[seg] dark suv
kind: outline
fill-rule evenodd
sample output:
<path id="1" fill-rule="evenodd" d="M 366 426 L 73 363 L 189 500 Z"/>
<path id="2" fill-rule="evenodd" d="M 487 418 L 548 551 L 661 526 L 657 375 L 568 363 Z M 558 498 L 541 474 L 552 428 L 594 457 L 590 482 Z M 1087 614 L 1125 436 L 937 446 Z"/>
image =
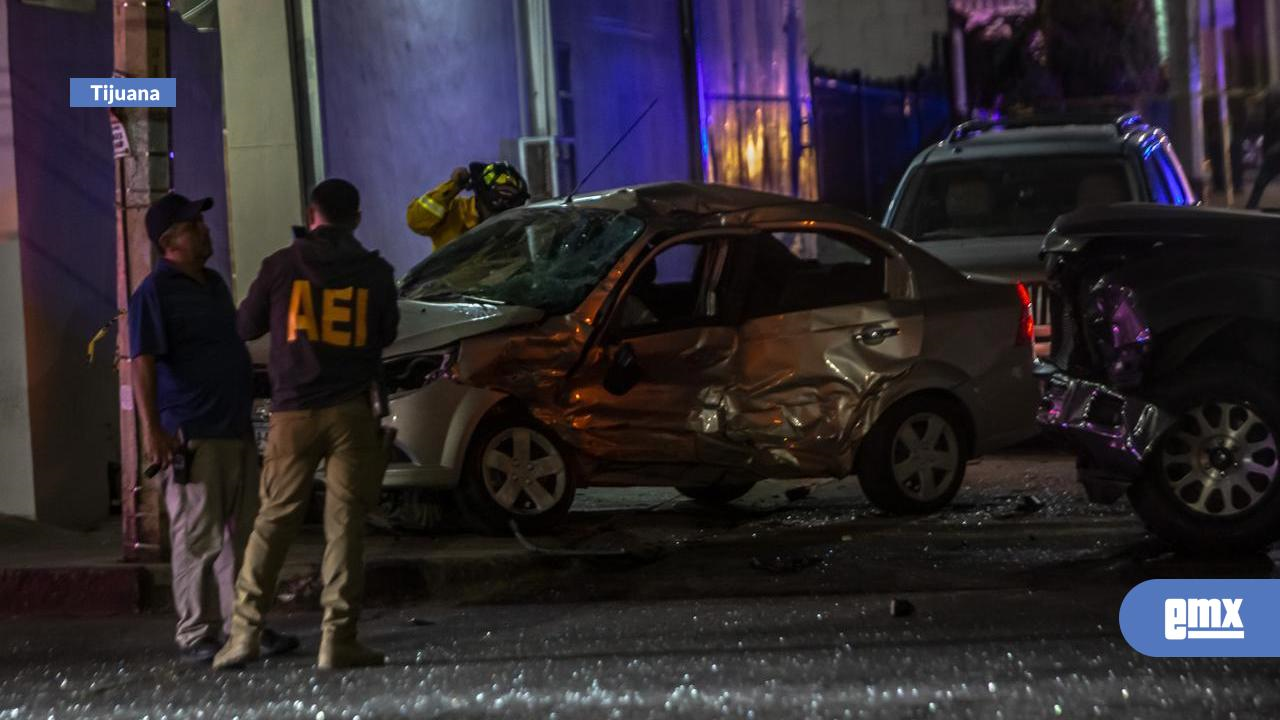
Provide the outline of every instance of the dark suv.
<path id="1" fill-rule="evenodd" d="M 1048 280 L 1060 301 L 1061 319 L 1054 329 L 1052 364 L 1039 365 L 1048 378 L 1039 421 L 1074 444 L 1079 460 L 1079 478 L 1094 501 L 1111 502 L 1126 494 L 1150 529 L 1185 550 L 1200 552 L 1254 550 L 1280 539 L 1280 257 L 1280 217 L 1262 213 L 1133 203 L 1081 210 L 1059 218 L 1043 243 Z"/>
<path id="2" fill-rule="evenodd" d="M 962 271 L 1027 284 L 1033 298 L 1038 355 L 1047 355 L 1052 313 L 1039 254 L 1042 240 L 1056 217 L 1081 207 L 1127 201 L 1142 201 L 1173 205 L 1192 205 L 1197 202 L 1164 130 L 1147 124 L 1137 113 L 1130 113 L 1115 119 L 1034 117 L 1020 120 L 970 121 L 955 128 L 944 140 L 920 152 L 905 173 L 884 218 L 885 225 L 921 243 L 922 247 Z"/>

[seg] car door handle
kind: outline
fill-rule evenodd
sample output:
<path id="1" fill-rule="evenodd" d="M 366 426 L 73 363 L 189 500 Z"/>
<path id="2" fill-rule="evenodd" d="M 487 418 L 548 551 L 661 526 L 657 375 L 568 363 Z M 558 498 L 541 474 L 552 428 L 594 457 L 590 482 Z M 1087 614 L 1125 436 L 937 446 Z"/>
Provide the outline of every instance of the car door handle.
<path id="1" fill-rule="evenodd" d="M 685 352 L 682 356 L 686 363 L 692 366 L 700 368 L 711 366 L 721 361 L 725 353 L 723 351 L 713 348 L 701 348 Z"/>
<path id="2" fill-rule="evenodd" d="M 896 336 L 900 333 L 900 329 L 896 327 L 885 327 L 877 325 L 873 325 L 865 328 L 854 335 L 854 339 L 866 345 L 877 345 L 881 343 L 886 339 L 890 337 Z"/>

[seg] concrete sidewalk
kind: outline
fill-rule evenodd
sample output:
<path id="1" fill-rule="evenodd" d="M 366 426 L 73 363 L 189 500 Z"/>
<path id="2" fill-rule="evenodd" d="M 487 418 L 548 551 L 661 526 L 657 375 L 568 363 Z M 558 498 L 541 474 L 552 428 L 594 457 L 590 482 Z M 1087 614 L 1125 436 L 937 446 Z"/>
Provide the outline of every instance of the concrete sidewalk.
<path id="1" fill-rule="evenodd" d="M 668 488 L 634 488 L 630 489 L 591 489 L 579 492 L 570 520 L 553 536 L 524 539 L 540 549 L 533 551 L 513 537 L 492 537 L 445 531 L 437 535 L 395 533 L 370 527 L 366 550 L 367 602 L 371 607 L 411 602 L 476 603 L 526 600 L 570 579 L 594 553 L 624 563 L 633 557 L 649 558 L 652 544 L 681 541 L 705 510 Z M 0 615 L 98 616 L 172 611 L 171 575 L 168 563 L 125 563 L 123 557 L 119 517 L 88 533 L 66 530 L 15 517 L 0 515 Z M 288 610 L 316 609 L 321 588 L 319 574 L 324 542 L 322 527 L 308 524 L 289 553 L 278 590 L 278 605 Z M 786 501 L 784 485 L 768 482 L 727 512 L 748 517 L 759 508 Z M 640 527 L 619 534 L 611 522 L 615 515 L 624 514 Z"/>
<path id="2" fill-rule="evenodd" d="M 119 518 L 112 518 L 90 533 L 67 530 L 12 516 L 0 515 L 0 616 L 101 616 L 172 611 L 171 576 L 168 563 L 124 563 Z M 372 606 L 428 601 L 449 603 L 486 602 L 520 599 L 573 570 L 575 558 L 529 550 L 515 539 L 460 533 L 435 535 L 396 533 L 370 528 L 366 555 L 368 604 Z M 600 534 L 596 525 L 614 512 L 642 512 L 652 506 L 684 501 L 673 489 L 590 489 L 579 494 L 571 522 L 553 538 L 533 538 L 529 540 L 560 552 Z M 308 525 L 290 551 L 280 582 L 278 604 L 286 609 L 312 609 L 317 606 L 320 590 L 319 571 L 324 544 L 322 528 Z"/>
<path id="3" fill-rule="evenodd" d="M 0 515 L 0 615 L 52 614 L 57 615 L 96 616 L 114 615 L 139 611 L 145 606 L 144 597 L 152 582 L 147 566 L 120 563 L 120 531 L 118 525 L 91 532 L 70 531 L 7 515 Z"/>

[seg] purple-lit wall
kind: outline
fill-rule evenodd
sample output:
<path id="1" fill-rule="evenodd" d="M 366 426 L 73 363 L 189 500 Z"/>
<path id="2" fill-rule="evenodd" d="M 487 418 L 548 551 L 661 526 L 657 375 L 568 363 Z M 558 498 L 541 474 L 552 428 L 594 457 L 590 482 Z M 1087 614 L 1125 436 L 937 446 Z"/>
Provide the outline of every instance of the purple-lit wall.
<path id="1" fill-rule="evenodd" d="M 107 111 L 67 107 L 67 77 L 110 77 L 114 61 L 111 3 L 98 2 L 93 13 L 66 12 L 11 2 L 7 4 L 13 103 L 15 157 L 33 455 L 38 520 L 84 528 L 104 519 L 108 510 L 108 463 L 119 460 L 117 376 L 112 367 L 113 336 L 99 345 L 95 365 L 85 362 L 85 343 L 117 308 L 115 280 L 115 173 Z M 199 34 L 174 15 L 170 23 L 171 74 L 178 79 L 178 103 L 173 113 L 174 185 L 181 193 L 214 196 L 217 207 L 206 215 L 215 240 L 214 268 L 228 276 L 219 45 L 216 34 Z"/>
<path id="2" fill-rule="evenodd" d="M 410 200 L 445 178 L 453 167 L 475 160 L 498 158 L 502 141 L 521 135 L 516 20 L 511 0 L 474 0 L 466 3 L 383 0 L 374 12 L 357 3 L 315 3 L 326 175 L 351 179 L 361 190 L 365 217 L 358 235 L 369 246 L 381 250 L 401 273 L 426 255 L 431 244 L 406 229 L 403 215 Z M 654 97 L 659 104 L 633 135 L 584 187 L 589 190 L 642 182 L 690 178 L 678 2 L 557 0 L 551 4 L 554 40 L 569 43 L 579 177 L 592 166 Z"/>
<path id="3" fill-rule="evenodd" d="M 586 191 L 646 182 L 690 179 L 692 169 L 682 60 L 679 3 L 675 1 L 625 0 L 598 2 L 591 0 L 557 0 L 551 4 L 553 35 L 557 43 L 568 43 L 570 54 L 570 88 L 575 108 L 574 124 L 578 174 L 581 179 L 655 97 L 659 102 L 625 142 L 583 187 Z"/>
<path id="4" fill-rule="evenodd" d="M 368 246 L 380 250 L 401 274 L 429 253 L 430 241 L 407 230 L 404 213 L 410 200 L 447 178 L 452 168 L 471 161 L 498 158 L 501 140 L 519 137 L 520 125 L 514 3 L 509 0 L 469 0 L 465 2 L 419 2 L 415 0 L 382 0 L 375 4 L 348 2 L 319 2 L 315 5 L 326 174 L 351 180 L 361 191 L 364 218 L 357 235 Z"/>
<path id="5" fill-rule="evenodd" d="M 93 367 L 85 364 L 86 341 L 115 309 L 115 241 L 114 182 L 111 137 L 106 109 L 69 109 L 66 92 L 68 76 L 109 77 L 113 66 L 111 3 L 100 2 L 93 13 L 75 13 L 7 2 L 8 14 L 21 265 L 23 282 L 37 518 L 71 527 L 89 527 L 106 516 L 108 492 L 107 462 L 118 457 L 118 394 L 110 347 Z"/>
<path id="6" fill-rule="evenodd" d="M 231 281 L 227 231 L 226 177 L 224 160 L 221 61 L 219 38 L 216 32 L 201 33 L 170 12 L 169 32 L 170 74 L 177 79 L 177 107 L 172 111 L 173 185 L 175 190 L 191 197 L 212 197 L 216 205 L 204 215 L 213 239 L 214 255 L 209 264 L 227 280 Z"/>

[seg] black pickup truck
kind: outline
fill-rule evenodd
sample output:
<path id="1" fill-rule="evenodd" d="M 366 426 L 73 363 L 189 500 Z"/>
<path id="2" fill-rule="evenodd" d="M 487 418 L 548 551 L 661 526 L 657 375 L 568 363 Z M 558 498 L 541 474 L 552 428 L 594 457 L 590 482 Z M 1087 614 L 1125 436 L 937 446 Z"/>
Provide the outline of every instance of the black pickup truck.
<path id="1" fill-rule="evenodd" d="M 1188 552 L 1209 553 L 1259 549 L 1280 538 L 1280 224 L 1280 218 L 1260 213 L 1135 203 L 1087 208 L 1059 217 L 1045 239 L 1042 251 L 1050 289 L 1058 295 L 1050 361 L 1039 368 L 1046 381 L 1039 421 L 1068 440 L 1078 452 L 1079 477 L 1094 502 L 1113 502 L 1127 492 L 1134 509 L 1152 531 Z"/>

